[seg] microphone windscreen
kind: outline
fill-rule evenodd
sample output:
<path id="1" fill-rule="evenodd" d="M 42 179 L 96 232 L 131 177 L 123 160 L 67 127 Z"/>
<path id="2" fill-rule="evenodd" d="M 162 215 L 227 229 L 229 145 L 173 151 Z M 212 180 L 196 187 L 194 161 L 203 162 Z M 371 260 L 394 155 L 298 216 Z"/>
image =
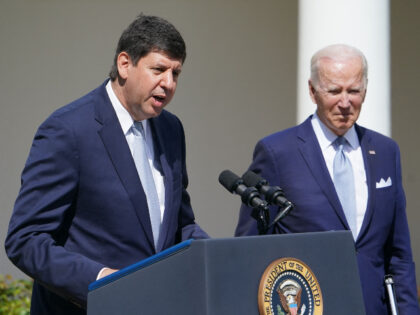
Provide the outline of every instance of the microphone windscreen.
<path id="1" fill-rule="evenodd" d="M 241 178 L 229 170 L 225 170 L 219 174 L 219 181 L 226 189 L 232 193 L 234 193 L 238 185 L 242 182 Z"/>
<path id="2" fill-rule="evenodd" d="M 248 170 L 247 173 L 246 171 L 242 177 L 242 178 L 246 186 L 250 187 L 254 187 L 257 186 L 263 182 L 264 180 L 263 178 L 252 171 Z"/>

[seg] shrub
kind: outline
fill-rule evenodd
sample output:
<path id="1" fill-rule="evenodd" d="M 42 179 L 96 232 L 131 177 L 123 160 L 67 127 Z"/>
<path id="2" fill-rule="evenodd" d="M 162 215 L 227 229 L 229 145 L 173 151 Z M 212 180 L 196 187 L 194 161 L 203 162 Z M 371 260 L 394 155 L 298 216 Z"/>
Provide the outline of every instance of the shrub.
<path id="1" fill-rule="evenodd" d="M 30 305 L 32 289 L 32 280 L 27 280 L 19 279 L 15 280 L 9 275 L 4 275 L 6 276 L 0 274 L 0 315 L 30 315 Z"/>

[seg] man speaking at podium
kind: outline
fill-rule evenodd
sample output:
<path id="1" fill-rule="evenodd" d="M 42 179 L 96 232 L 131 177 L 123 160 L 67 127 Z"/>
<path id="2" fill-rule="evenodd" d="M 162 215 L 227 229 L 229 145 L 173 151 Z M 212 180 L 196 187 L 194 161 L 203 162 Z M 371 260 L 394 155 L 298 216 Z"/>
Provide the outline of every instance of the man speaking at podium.
<path id="1" fill-rule="evenodd" d="M 188 182 L 185 161 L 185 140 L 182 126 L 178 118 L 162 109 L 172 100 L 186 55 L 185 42 L 172 24 L 158 17 L 140 15 L 121 35 L 110 74 L 110 79 L 88 94 L 53 113 L 40 127 L 36 133 L 28 159 L 22 174 L 22 186 L 16 201 L 5 245 L 8 256 L 14 264 L 35 280 L 30 314 L 85 314 L 88 285 L 93 281 L 163 250 L 183 240 L 191 238 L 208 238 L 207 234 L 196 224 L 186 188 Z"/>
<path id="2" fill-rule="evenodd" d="M 264 178 L 273 186 L 280 186 L 289 200 L 295 205 L 294 210 L 273 228 L 269 233 L 297 233 L 336 230 L 351 230 L 355 243 L 363 296 L 367 315 L 383 315 L 388 313 L 384 280 L 385 274 L 391 274 L 394 280 L 398 305 L 401 315 L 420 315 L 416 295 L 416 281 L 405 208 L 406 204 L 402 185 L 399 148 L 393 140 L 356 124 L 367 89 L 367 63 L 363 54 L 357 49 L 344 45 L 333 45 L 320 50 L 312 57 L 309 91 L 312 100 L 317 106 L 316 113 L 300 125 L 271 135 L 258 142 L 250 169 Z M 251 209 L 242 206 L 236 236 L 257 234 L 257 224 L 251 216 Z M 271 218 L 275 216 L 277 209 L 271 208 Z"/>

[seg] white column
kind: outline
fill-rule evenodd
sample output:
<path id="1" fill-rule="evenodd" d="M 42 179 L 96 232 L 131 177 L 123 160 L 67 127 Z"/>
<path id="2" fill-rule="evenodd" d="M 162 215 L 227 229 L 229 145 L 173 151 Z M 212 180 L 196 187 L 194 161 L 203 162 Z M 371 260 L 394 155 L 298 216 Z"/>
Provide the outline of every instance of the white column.
<path id="1" fill-rule="evenodd" d="M 307 84 L 310 74 L 310 59 L 316 51 L 328 45 L 341 43 L 350 45 L 360 49 L 365 55 L 369 65 L 367 94 L 358 123 L 386 135 L 391 135 L 390 109 L 390 43 L 389 0 L 299 0 L 298 80 L 298 104 L 297 119 L 299 123 L 306 119 L 310 114 L 314 113 L 316 106 L 311 102 Z"/>

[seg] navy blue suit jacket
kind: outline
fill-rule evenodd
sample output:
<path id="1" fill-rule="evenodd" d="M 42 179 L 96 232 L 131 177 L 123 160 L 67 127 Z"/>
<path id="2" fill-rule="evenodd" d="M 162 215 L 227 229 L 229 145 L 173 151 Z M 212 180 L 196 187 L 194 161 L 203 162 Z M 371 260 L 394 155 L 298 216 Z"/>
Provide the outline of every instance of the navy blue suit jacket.
<path id="1" fill-rule="evenodd" d="M 400 314 L 420 314 L 417 301 L 414 264 L 412 258 L 409 233 L 405 209 L 405 197 L 401 180 L 400 156 L 397 144 L 391 139 L 372 131 L 356 125 L 365 165 L 368 189 L 368 202 L 365 217 L 355 245 L 366 311 L 368 315 L 387 315 L 386 294 L 384 283 L 384 274 L 393 274 L 394 278 Z M 250 169 L 259 174 L 272 185 L 280 186 L 288 199 L 295 205 L 294 210 L 277 225 L 270 233 L 295 233 L 349 229 L 347 222 L 310 121 L 311 117 L 300 125 L 271 135 L 258 142 Z M 237 236 L 258 234 L 256 223 L 250 215 L 251 209 L 243 206 L 240 212 L 239 222 L 236 231 Z M 393 185 L 377 189 L 376 184 L 382 177 L 385 181 L 390 177 Z M 272 219 L 278 210 L 272 206 L 270 215 Z"/>
<path id="2" fill-rule="evenodd" d="M 131 153 L 117 117 L 105 89 L 106 81 L 103 85 L 76 101 L 56 111 L 41 125 L 35 136 L 29 156 L 22 175 L 22 186 L 15 204 L 5 245 L 8 256 L 16 266 L 35 279 L 32 302 L 32 314 L 84 314 L 84 310 L 74 304 L 85 306 L 89 282 L 93 282 L 103 267 L 119 269 L 155 254 L 152 231 L 146 199 Z M 160 159 L 165 185 L 165 210 L 157 252 L 188 238 L 207 238 L 207 234 L 196 224 L 186 188 L 188 182 L 185 161 L 185 140 L 182 126 L 178 118 L 164 110 L 157 118 L 150 119 L 154 140 L 156 156 Z"/>

